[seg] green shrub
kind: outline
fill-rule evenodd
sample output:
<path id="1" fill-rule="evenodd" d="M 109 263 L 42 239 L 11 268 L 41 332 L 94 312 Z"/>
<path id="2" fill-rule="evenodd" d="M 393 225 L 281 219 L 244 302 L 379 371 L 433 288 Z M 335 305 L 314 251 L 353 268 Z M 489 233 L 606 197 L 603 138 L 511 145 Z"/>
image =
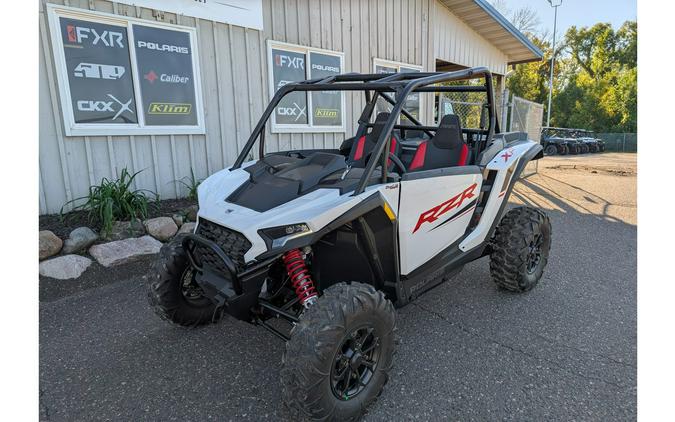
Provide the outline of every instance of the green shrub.
<path id="1" fill-rule="evenodd" d="M 125 167 L 117 180 L 103 178 L 100 185 L 90 186 L 88 195 L 68 202 L 60 209 L 63 217 L 63 210 L 68 204 L 87 199 L 83 204 L 73 207 L 73 211 L 83 210 L 88 212 L 89 220 L 98 222 L 101 226 L 101 231 L 104 236 L 110 235 L 114 220 L 128 220 L 147 219 L 149 207 L 154 205 L 150 198 L 154 197 L 155 204 L 160 198 L 155 192 L 146 189 L 131 190 L 130 187 L 138 173 L 130 174 Z"/>
<path id="2" fill-rule="evenodd" d="M 193 201 L 195 201 L 198 199 L 197 196 L 198 187 L 202 181 L 196 178 L 193 170 L 191 167 L 190 172 L 190 176 L 186 176 L 181 179 L 177 181 L 187 188 L 188 192 L 187 198 Z"/>

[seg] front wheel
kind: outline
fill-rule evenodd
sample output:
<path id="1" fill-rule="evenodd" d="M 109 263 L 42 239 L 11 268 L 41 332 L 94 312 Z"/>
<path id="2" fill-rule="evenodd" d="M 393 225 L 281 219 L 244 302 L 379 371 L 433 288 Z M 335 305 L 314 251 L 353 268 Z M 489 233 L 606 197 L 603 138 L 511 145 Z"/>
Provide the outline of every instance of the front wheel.
<path id="1" fill-rule="evenodd" d="M 492 243 L 492 252 L 490 256 L 490 270 L 493 280 L 499 287 L 516 292 L 523 292 L 531 290 L 541 278 L 548 259 L 551 242 L 551 225 L 548 216 L 541 211 L 528 207 L 518 207 L 508 211 L 497 227 Z"/>
<path id="2" fill-rule="evenodd" d="M 160 318 L 178 325 L 191 327 L 206 324 L 215 320 L 216 305 L 207 298 L 203 296 L 203 292 L 194 279 L 195 274 L 181 245 L 184 236 L 178 236 L 161 247 L 159 257 L 154 266 L 154 274 L 148 277 L 147 288 L 147 296 L 149 304 Z"/>
<path id="3" fill-rule="evenodd" d="M 293 328 L 283 357 L 281 374 L 284 403 L 295 416 L 305 416 L 315 420 L 358 420 L 363 412 L 380 394 L 387 380 L 393 362 L 395 321 L 395 311 L 391 302 L 385 298 L 384 294 L 369 285 L 354 282 L 336 284 L 325 290 L 322 296 L 303 313 L 298 324 Z"/>

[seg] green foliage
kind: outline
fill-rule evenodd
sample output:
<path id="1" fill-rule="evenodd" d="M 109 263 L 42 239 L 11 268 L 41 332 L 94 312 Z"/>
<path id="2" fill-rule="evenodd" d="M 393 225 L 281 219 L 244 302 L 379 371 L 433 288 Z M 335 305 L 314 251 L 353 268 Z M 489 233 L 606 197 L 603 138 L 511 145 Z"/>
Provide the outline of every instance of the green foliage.
<path id="1" fill-rule="evenodd" d="M 113 222 L 117 220 L 134 220 L 147 218 L 149 207 L 154 205 L 148 196 L 154 197 L 155 204 L 159 199 L 158 195 L 151 191 L 142 189 L 133 191 L 130 186 L 140 171 L 131 175 L 125 167 L 121 172 L 119 178 L 115 180 L 103 178 L 100 184 L 89 187 L 88 195 L 68 202 L 61 208 L 61 215 L 64 216 L 64 209 L 68 204 L 85 200 L 81 205 L 73 207 L 73 211 L 83 210 L 88 212 L 90 221 L 95 221 L 102 226 L 102 234 L 107 236 L 111 233 Z"/>
<path id="2" fill-rule="evenodd" d="M 195 202 L 197 199 L 198 188 L 202 180 L 196 178 L 193 170 L 191 167 L 190 172 L 190 176 L 186 176 L 183 178 L 177 181 L 185 187 L 188 191 L 187 198 Z"/>
<path id="3" fill-rule="evenodd" d="M 637 132 L 637 24 L 633 21 L 627 21 L 616 31 L 608 23 L 599 23 L 591 27 L 583 28 L 570 27 L 562 43 L 557 46 L 553 92 L 551 120 L 551 126 L 580 127 L 602 132 Z M 529 34 L 544 53 L 544 60 L 517 66 L 507 83 L 510 90 L 515 95 L 547 105 L 551 50 L 551 43 Z"/>

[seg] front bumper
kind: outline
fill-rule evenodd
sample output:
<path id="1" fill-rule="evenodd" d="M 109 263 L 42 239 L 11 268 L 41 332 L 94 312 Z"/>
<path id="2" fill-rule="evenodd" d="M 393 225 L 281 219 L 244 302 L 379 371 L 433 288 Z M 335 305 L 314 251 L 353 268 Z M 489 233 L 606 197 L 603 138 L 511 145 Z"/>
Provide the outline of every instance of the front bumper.
<path id="1" fill-rule="evenodd" d="M 220 308 L 237 319 L 248 321 L 254 320 L 251 309 L 257 305 L 262 287 L 273 259 L 252 265 L 240 271 L 233 261 L 217 243 L 197 234 L 188 234 L 182 241 L 182 245 L 190 263 L 195 271 L 195 280 L 202 289 L 205 296 Z M 208 259 L 204 259 L 205 254 L 199 253 L 205 249 L 209 251 Z"/>

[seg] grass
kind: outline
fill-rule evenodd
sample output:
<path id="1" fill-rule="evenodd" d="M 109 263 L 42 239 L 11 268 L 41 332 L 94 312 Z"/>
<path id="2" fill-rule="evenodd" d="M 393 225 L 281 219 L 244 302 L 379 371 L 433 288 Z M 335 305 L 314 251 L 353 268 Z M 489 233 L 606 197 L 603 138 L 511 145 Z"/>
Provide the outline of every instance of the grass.
<path id="1" fill-rule="evenodd" d="M 101 226 L 101 232 L 105 237 L 110 235 L 114 221 L 121 220 L 141 220 L 147 218 L 149 207 L 154 206 L 159 199 L 158 195 L 150 190 L 140 189 L 132 190 L 131 186 L 135 178 L 141 171 L 132 174 L 125 168 L 123 168 L 118 179 L 112 180 L 103 178 L 100 184 L 89 187 L 89 195 L 67 202 L 61 209 L 61 216 L 64 217 L 64 208 L 71 203 L 86 200 L 83 204 L 73 207 L 72 211 L 87 211 L 89 220 L 98 222 Z"/>
<path id="2" fill-rule="evenodd" d="M 176 181 L 183 185 L 188 191 L 187 198 L 195 202 L 198 198 L 197 197 L 198 187 L 202 181 L 196 178 L 193 170 L 191 167 L 190 172 L 190 176 L 186 176 L 181 179 Z"/>

